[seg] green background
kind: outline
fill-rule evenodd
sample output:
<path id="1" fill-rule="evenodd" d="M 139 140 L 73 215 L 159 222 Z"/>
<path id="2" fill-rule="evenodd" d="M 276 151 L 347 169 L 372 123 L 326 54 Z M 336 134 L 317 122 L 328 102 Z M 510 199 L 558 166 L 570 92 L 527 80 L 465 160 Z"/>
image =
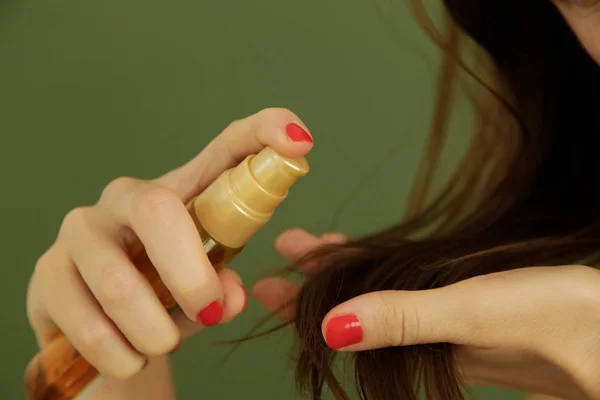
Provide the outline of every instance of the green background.
<path id="1" fill-rule="evenodd" d="M 0 300 L 3 305 L 0 358 L 0 399 L 22 399 L 22 371 L 36 349 L 25 315 L 25 288 L 36 259 L 52 243 L 63 215 L 74 206 L 92 204 L 106 183 L 119 175 L 152 178 L 188 160 L 231 121 L 271 106 L 288 107 L 300 115 L 316 137 L 316 146 L 309 158 L 313 173 L 297 185 L 270 225 L 260 233 L 234 265 L 249 284 L 282 262 L 271 247 L 277 233 L 297 225 L 322 234 L 341 204 L 351 199 L 336 228 L 351 235 L 366 233 L 402 217 L 403 207 L 426 135 L 432 107 L 439 53 L 416 25 L 401 0 L 204 1 L 108 0 L 89 2 L 76 1 L 6 0 L 0 1 L 0 146 L 2 274 Z M 224 366 L 216 366 L 228 349 L 203 346 L 207 341 L 240 337 L 265 312 L 252 300 L 246 313 L 232 324 L 217 328 L 185 343 L 173 360 L 180 399 L 213 398 L 295 398 L 287 332 L 244 345 Z M 448 171 L 465 146 L 469 122 L 465 113 L 460 115 L 445 157 Z M 401 149 L 368 180 L 362 194 L 354 194 L 355 185 L 366 177 L 383 156 L 394 145 Z M 518 393 L 478 389 L 481 399 L 522 398 Z"/>

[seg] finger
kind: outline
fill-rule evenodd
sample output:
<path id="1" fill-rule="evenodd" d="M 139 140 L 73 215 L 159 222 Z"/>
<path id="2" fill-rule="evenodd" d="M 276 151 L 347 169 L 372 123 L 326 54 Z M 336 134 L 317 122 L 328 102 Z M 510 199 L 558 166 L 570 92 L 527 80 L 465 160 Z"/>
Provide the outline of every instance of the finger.
<path id="1" fill-rule="evenodd" d="M 331 232 L 333 233 L 326 233 L 321 237 L 325 242 L 335 244 L 343 244 L 347 242 L 349 238 L 345 235 L 341 233 L 335 232 Z"/>
<path id="2" fill-rule="evenodd" d="M 102 232 L 90 229 L 81 229 L 72 237 L 70 246 L 73 259 L 83 279 L 108 317 L 112 320 L 129 342 L 139 351 L 149 356 L 156 356 L 168 353 L 179 343 L 179 331 L 147 280 L 131 261 L 121 246 Z"/>
<path id="3" fill-rule="evenodd" d="M 277 251 L 287 260 L 292 263 L 296 263 L 308 254 L 323 245 L 333 243 L 343 243 L 348 239 L 343 234 L 337 233 L 326 233 L 320 238 L 302 229 L 293 229 L 283 233 L 276 239 L 275 246 Z M 311 274 L 318 271 L 318 264 L 312 262 L 308 262 L 298 266 L 303 273 Z"/>
<path id="4" fill-rule="evenodd" d="M 273 313 L 283 320 L 292 320 L 295 316 L 295 300 L 301 288 L 298 284 L 292 282 L 286 279 L 278 277 L 273 277 L 260 280 L 254 286 L 252 292 L 257 301 L 263 305 L 269 312 Z"/>
<path id="5" fill-rule="evenodd" d="M 271 147 L 277 152 L 288 157 L 298 157 L 306 155 L 312 148 L 313 140 L 306 127 L 298 117 L 289 110 L 276 108 L 264 110 L 231 124 L 218 136 L 196 157 L 181 167 L 157 179 L 157 183 L 174 191 L 185 201 L 202 191 L 224 171 L 240 163 L 246 156 L 257 153 L 265 147 Z"/>
<path id="6" fill-rule="evenodd" d="M 40 297 L 47 308 L 48 314 L 81 355 L 90 363 L 104 376 L 122 379 L 127 379 L 139 372 L 143 367 L 146 357 L 135 351 L 127 342 L 114 325 L 104 313 L 85 285 L 73 264 L 54 266 L 45 270 L 43 279 L 46 283 Z"/>
<path id="7" fill-rule="evenodd" d="M 241 279 L 237 273 L 230 269 L 226 268 L 219 273 L 220 280 L 224 291 L 223 316 L 221 323 L 227 323 L 231 321 L 242 313 L 246 307 L 248 301 L 246 292 Z M 188 319 L 183 312 L 177 312 L 173 315 L 173 319 L 179 328 L 182 339 L 189 337 L 199 332 L 203 329 L 202 325 L 195 324 Z"/>
<path id="8" fill-rule="evenodd" d="M 292 229 L 281 234 L 275 241 L 275 249 L 288 261 L 294 263 L 298 261 L 308 253 L 314 250 L 325 243 L 324 240 L 302 229 Z"/>
<path id="9" fill-rule="evenodd" d="M 538 350 L 542 351 L 545 338 L 554 338 L 564 316 L 555 311 L 561 305 L 554 295 L 564 290 L 563 280 L 556 272 L 561 269 L 536 267 L 481 276 L 439 289 L 420 291 L 388 291 L 369 293 L 350 300 L 334 308 L 326 317 L 323 324 L 323 332 L 329 345 L 333 348 L 348 350 L 360 350 L 384 347 L 443 342 L 484 347 L 509 347 Z"/>
<path id="10" fill-rule="evenodd" d="M 292 263 L 297 264 L 298 269 L 305 274 L 311 274 L 318 271 L 318 263 L 309 261 L 306 261 L 299 263 L 302 259 L 304 257 L 321 246 L 327 243 L 326 240 L 317 237 L 301 229 L 295 229 L 282 233 L 276 240 L 275 246 L 277 251 L 287 260 Z"/>
<path id="11" fill-rule="evenodd" d="M 98 204 L 98 211 L 105 220 L 110 221 L 121 229 L 112 228 L 115 240 L 121 240 L 121 231 L 126 228 L 134 232 L 142 243 L 150 260 L 155 267 L 162 281 L 191 321 L 198 321 L 207 326 L 217 325 L 222 315 L 222 290 L 217 273 L 211 264 L 203 249 L 202 240 L 188 211 L 176 194 L 151 182 L 141 181 L 126 178 L 122 178 L 109 185 Z"/>
<path id="12" fill-rule="evenodd" d="M 385 291 L 369 293 L 353 299 L 334 308 L 325 318 L 323 324 L 323 333 L 329 346 L 337 350 L 354 351 L 387 347 L 452 341 L 457 339 L 451 334 L 461 318 L 461 304 L 448 298 L 448 294 L 442 289 L 420 292 Z"/>
<path id="13" fill-rule="evenodd" d="M 231 269 L 224 269 L 219 275 L 223 286 L 225 295 L 224 306 L 224 313 L 221 323 L 228 323 L 241 314 L 247 306 L 248 298 L 246 290 L 239 275 Z"/>
<path id="14" fill-rule="evenodd" d="M 66 251 L 60 246 L 54 245 L 39 258 L 31 278 L 27 292 L 27 315 L 32 328 L 35 333 L 38 344 L 40 348 L 45 347 L 56 334 L 59 330 L 58 326 L 52 320 L 48 314 L 46 305 L 41 297 L 45 281 L 43 280 L 50 272 L 45 271 L 49 269 L 51 270 L 60 265 L 70 265 L 71 261 Z"/>

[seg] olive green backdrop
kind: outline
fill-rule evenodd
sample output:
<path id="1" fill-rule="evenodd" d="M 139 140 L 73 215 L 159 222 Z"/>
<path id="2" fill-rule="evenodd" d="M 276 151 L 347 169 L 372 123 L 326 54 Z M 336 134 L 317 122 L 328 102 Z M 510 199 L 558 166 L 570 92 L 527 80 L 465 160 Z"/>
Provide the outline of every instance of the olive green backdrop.
<path id="1" fill-rule="evenodd" d="M 36 259 L 52 243 L 63 215 L 75 206 L 93 203 L 105 184 L 119 175 L 151 178 L 189 159 L 231 121 L 272 105 L 290 108 L 300 115 L 316 136 L 316 148 L 310 156 L 312 171 L 295 189 L 269 226 L 256 237 L 234 265 L 249 284 L 282 262 L 271 248 L 275 236 L 288 227 L 301 226 L 317 233 L 324 233 L 339 205 L 351 199 L 336 228 L 352 235 L 368 232 L 400 218 L 427 131 L 433 97 L 439 53 L 417 27 L 400 0 L 324 0 L 196 1 L 121 0 L 83 1 L 0 0 L 0 210 L 2 218 L 0 295 L 2 322 L 0 336 L 0 399 L 22 399 L 22 369 L 37 349 L 25 317 L 26 284 Z M 295 399 L 289 350 L 289 333 L 254 341 L 240 349 L 224 366 L 217 366 L 226 349 L 203 346 L 210 340 L 240 337 L 264 312 L 251 300 L 248 311 L 235 323 L 215 329 L 185 343 L 173 360 L 180 399 Z M 469 121 L 461 115 L 446 154 L 447 171 L 459 156 L 466 141 Z M 355 187 L 394 145 L 400 149 L 391 160 L 381 165 L 359 195 L 352 194 Z M 522 398 L 520 394 L 494 390 L 477 390 L 483 399 Z"/>

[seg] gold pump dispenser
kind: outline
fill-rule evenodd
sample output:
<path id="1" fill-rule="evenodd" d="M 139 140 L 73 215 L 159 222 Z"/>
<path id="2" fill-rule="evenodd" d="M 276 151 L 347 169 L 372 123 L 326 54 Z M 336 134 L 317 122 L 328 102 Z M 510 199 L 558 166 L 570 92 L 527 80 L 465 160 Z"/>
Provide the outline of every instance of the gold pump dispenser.
<path id="1" fill-rule="evenodd" d="M 275 209 L 287 196 L 288 191 L 298 178 L 308 174 L 309 166 L 305 158 L 290 158 L 282 156 L 270 148 L 266 148 L 258 154 L 249 156 L 238 166 L 224 173 L 199 196 L 193 202 L 192 216 L 196 216 L 202 227 L 218 242 L 230 248 L 241 248 L 263 226 L 269 221 Z"/>
<path id="2" fill-rule="evenodd" d="M 309 171 L 309 164 L 304 157 L 294 158 L 284 157 L 268 147 L 257 154 L 248 156 L 242 163 L 222 174 L 197 197 L 188 202 L 187 208 L 203 241 L 203 247 L 214 268 L 219 270 L 233 259 L 243 248 L 251 237 L 270 220 L 276 207 L 287 197 L 288 191 L 298 178 L 306 175 Z M 101 381 L 98 371 L 81 356 L 62 333 L 58 333 L 54 339 L 29 363 L 25 372 L 25 384 L 28 400 L 86 400 Z M 177 309 L 178 305 L 160 278 L 145 252 L 134 259 L 134 263 L 150 283 L 165 308 L 171 312 Z"/>

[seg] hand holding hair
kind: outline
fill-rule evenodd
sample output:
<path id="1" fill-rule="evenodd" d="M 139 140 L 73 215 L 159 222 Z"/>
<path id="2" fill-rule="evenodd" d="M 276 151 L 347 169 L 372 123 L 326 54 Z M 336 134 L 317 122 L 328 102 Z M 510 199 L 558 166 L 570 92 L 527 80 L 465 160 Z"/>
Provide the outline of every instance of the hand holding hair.
<path id="1" fill-rule="evenodd" d="M 323 323 L 323 334 L 329 346 L 339 351 L 359 351 L 387 347 L 448 342 L 458 345 L 456 351 L 462 371 L 471 383 L 508 387 L 557 396 L 567 399 L 600 399 L 600 381 L 597 376 L 600 367 L 600 272 L 592 268 L 581 266 L 559 267 L 535 267 L 480 276 L 444 288 L 422 291 L 388 291 L 368 293 L 337 306 L 327 315 Z"/>
<path id="2" fill-rule="evenodd" d="M 322 334 L 329 347 L 340 352 L 356 352 L 387 347 L 409 346 L 419 344 L 452 343 L 461 373 L 468 383 L 511 388 L 568 399 L 600 399 L 600 311 L 600 272 L 592 268 L 571 265 L 560 267 L 534 267 L 480 276 L 438 289 L 419 291 L 386 291 L 367 293 L 334 307 L 323 320 Z M 341 235 L 327 235 L 323 238 L 317 238 L 303 231 L 296 230 L 283 234 L 277 242 L 278 250 L 291 261 L 299 260 L 302 251 L 310 251 L 323 244 L 343 240 Z M 300 289 L 298 285 L 280 278 L 270 278 L 259 282 L 253 293 L 268 309 L 275 310 L 286 302 L 290 302 Z M 292 319 L 291 307 L 280 315 Z"/>

